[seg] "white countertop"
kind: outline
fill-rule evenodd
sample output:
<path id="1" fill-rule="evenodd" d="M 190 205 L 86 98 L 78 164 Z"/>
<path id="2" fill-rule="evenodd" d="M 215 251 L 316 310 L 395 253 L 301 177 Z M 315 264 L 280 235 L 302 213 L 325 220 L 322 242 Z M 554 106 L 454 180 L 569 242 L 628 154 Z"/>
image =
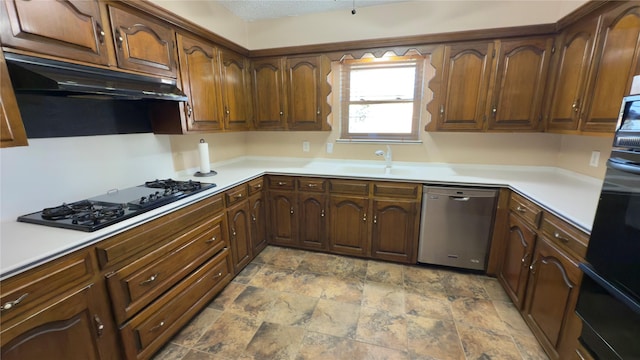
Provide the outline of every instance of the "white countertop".
<path id="1" fill-rule="evenodd" d="M 393 162 L 391 174 L 385 174 L 383 161 L 349 161 L 343 160 L 249 157 L 241 157 L 233 160 L 211 165 L 219 173 L 211 177 L 193 177 L 194 170 L 177 173 L 174 178 L 180 180 L 192 180 L 217 183 L 216 187 L 94 232 L 85 232 L 11 221 L 0 223 L 0 280 L 12 276 L 50 260 L 105 239 L 143 223 L 264 174 L 313 175 L 328 177 L 360 178 L 440 184 L 509 187 L 581 229 L 590 232 L 602 184 L 601 180 L 551 167 L 474 165 Z M 42 204 L 43 208 L 52 204 Z"/>

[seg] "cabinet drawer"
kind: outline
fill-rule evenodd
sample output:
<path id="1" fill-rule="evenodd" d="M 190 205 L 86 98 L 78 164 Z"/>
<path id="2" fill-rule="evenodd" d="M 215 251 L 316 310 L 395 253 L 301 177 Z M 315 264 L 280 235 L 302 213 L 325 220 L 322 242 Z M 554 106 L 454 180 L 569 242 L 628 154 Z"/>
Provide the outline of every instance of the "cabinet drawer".
<path id="1" fill-rule="evenodd" d="M 347 194 L 364 195 L 369 195 L 369 183 L 362 181 L 338 180 L 329 180 L 330 192 L 333 193 Z"/>
<path id="2" fill-rule="evenodd" d="M 248 187 L 249 195 L 252 195 L 259 192 L 263 190 L 264 186 L 264 181 L 262 177 L 257 179 L 252 180 L 248 183 Z"/>
<path id="3" fill-rule="evenodd" d="M 173 241 L 163 246 L 119 270 L 107 276 L 107 282 L 112 299 L 115 316 L 118 323 L 122 323 L 144 307 L 165 291 L 226 246 L 222 230 L 226 227 L 223 214 L 215 219 L 200 225 L 180 236 Z"/>
<path id="4" fill-rule="evenodd" d="M 286 190 L 294 190 L 295 188 L 295 180 L 293 177 L 279 176 L 273 176 L 269 177 L 269 189 Z"/>
<path id="5" fill-rule="evenodd" d="M 546 212 L 543 215 L 541 226 L 542 232 L 550 239 L 562 248 L 570 250 L 581 259 L 585 259 L 588 243 L 588 236 L 562 220 Z"/>
<path id="6" fill-rule="evenodd" d="M 121 336 L 127 359 L 146 359 L 160 348 L 176 333 L 201 309 L 208 304 L 213 297 L 221 291 L 232 278 L 230 258 L 228 249 L 224 249 L 221 253 L 191 274 L 183 281 L 166 293 L 152 305 L 148 307 L 121 328 Z"/>
<path id="7" fill-rule="evenodd" d="M 542 213 L 542 209 L 537 205 L 520 195 L 516 193 L 512 192 L 509 204 L 509 210 L 517 214 L 530 224 L 534 226 L 537 229 L 539 226 L 540 220 Z"/>
<path id="8" fill-rule="evenodd" d="M 245 199 L 248 197 L 248 192 L 246 184 L 242 184 L 244 185 L 237 186 L 225 192 L 226 203 L 228 207 Z"/>
<path id="9" fill-rule="evenodd" d="M 414 199 L 419 198 L 419 194 L 423 187 L 419 184 L 395 183 L 373 183 L 373 190 L 374 196 L 384 197 L 401 198 L 407 198 Z"/>
<path id="10" fill-rule="evenodd" d="M 32 308 L 81 283 L 90 280 L 94 272 L 93 268 L 95 259 L 91 257 L 89 251 L 79 251 L 26 272 L 7 279 L 1 283 L 0 305 L 3 309 L 0 313 L 0 322 L 4 328 L 8 325 L 8 321 Z"/>
<path id="11" fill-rule="evenodd" d="M 324 192 L 326 188 L 326 180 L 322 179 L 314 178 L 298 178 L 298 188 L 300 191 L 311 192 Z"/>
<path id="12" fill-rule="evenodd" d="M 221 212 L 224 208 L 222 196 L 219 194 L 196 203 L 144 224 L 140 225 L 135 228 L 101 242 L 96 247 L 96 252 L 102 269 L 119 264 L 129 259 L 137 259 L 144 255 L 143 251 L 148 252 L 174 239 L 176 234 L 183 230 L 192 227 L 192 224 L 204 221 Z"/>

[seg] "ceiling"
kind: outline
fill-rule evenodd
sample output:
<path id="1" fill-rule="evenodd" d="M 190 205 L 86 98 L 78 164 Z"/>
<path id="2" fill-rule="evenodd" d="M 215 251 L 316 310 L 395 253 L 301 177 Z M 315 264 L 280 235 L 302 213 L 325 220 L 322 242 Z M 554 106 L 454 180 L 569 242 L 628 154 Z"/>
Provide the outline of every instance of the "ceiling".
<path id="1" fill-rule="evenodd" d="M 247 21 L 252 21 L 264 19 L 270 19 L 294 16 L 306 14 L 343 10 L 347 12 L 351 12 L 355 4 L 355 9 L 371 6 L 408 1 L 406 0 L 216 0 L 217 3 L 223 6 L 239 17 Z"/>

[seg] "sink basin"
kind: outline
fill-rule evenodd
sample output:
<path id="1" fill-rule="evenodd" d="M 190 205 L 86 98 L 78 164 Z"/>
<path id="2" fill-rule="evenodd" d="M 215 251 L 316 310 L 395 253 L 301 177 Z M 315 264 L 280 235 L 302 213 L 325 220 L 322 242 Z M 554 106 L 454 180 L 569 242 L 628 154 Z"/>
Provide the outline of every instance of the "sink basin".
<path id="1" fill-rule="evenodd" d="M 362 175 L 385 175 L 385 167 L 384 163 L 379 165 L 346 165 L 340 166 L 335 169 L 336 173 L 342 175 L 342 174 L 347 175 L 351 174 Z"/>

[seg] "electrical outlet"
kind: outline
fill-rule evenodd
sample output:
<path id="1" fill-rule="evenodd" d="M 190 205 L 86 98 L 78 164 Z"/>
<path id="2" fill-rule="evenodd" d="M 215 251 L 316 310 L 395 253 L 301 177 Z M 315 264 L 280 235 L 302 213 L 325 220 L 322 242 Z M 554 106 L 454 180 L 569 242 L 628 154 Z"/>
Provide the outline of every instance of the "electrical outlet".
<path id="1" fill-rule="evenodd" d="M 327 143 L 326 146 L 326 153 L 330 154 L 333 153 L 333 145 L 335 144 L 331 143 Z"/>
<path id="2" fill-rule="evenodd" d="M 303 141 L 302 148 L 304 153 L 305 152 L 309 152 L 310 150 L 310 145 L 309 141 Z"/>
<path id="3" fill-rule="evenodd" d="M 589 164 L 592 167 L 598 167 L 599 163 L 600 153 L 600 151 L 592 151 L 591 158 Z"/>

